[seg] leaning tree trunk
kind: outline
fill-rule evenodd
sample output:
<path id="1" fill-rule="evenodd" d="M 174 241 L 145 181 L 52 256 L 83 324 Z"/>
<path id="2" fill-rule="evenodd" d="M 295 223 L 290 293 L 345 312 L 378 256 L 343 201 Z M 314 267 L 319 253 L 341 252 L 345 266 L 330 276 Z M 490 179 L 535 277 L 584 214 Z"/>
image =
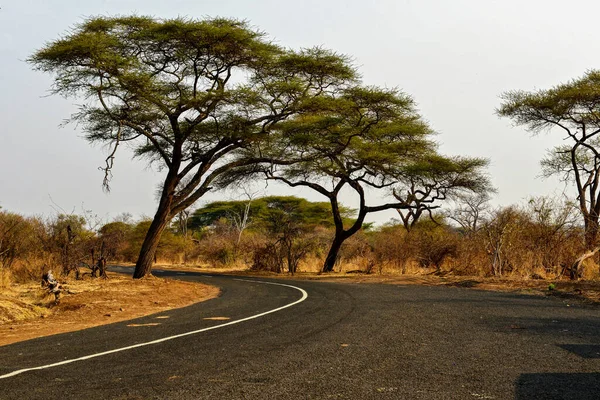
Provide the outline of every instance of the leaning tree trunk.
<path id="1" fill-rule="evenodd" d="M 133 278 L 138 279 L 150 274 L 155 257 L 156 252 L 162 233 L 167 226 L 170 220 L 170 208 L 169 206 L 171 202 L 167 200 L 168 201 L 161 201 L 158 209 L 151 224 L 144 240 L 137 260 Z"/>
<path id="2" fill-rule="evenodd" d="M 324 263 L 322 272 L 332 272 L 337 261 L 339 252 L 342 245 L 345 239 L 344 235 L 339 235 L 337 232 Z"/>

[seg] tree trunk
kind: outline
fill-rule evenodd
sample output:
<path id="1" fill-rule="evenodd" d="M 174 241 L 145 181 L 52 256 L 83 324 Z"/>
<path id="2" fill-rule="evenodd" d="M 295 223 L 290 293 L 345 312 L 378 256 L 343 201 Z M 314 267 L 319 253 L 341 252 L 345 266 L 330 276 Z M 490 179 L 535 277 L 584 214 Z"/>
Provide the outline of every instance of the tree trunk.
<path id="1" fill-rule="evenodd" d="M 598 216 L 592 215 L 587 215 L 584 221 L 585 227 L 585 242 L 586 250 L 590 250 L 594 249 L 597 245 L 597 241 L 598 235 L 600 228 L 599 223 Z"/>
<path id="2" fill-rule="evenodd" d="M 336 233 L 336 235 L 333 241 L 328 254 L 324 263 L 322 272 L 332 272 L 337 261 L 339 251 L 345 239 L 345 237 Z"/>
<path id="3" fill-rule="evenodd" d="M 161 201 L 161 202 L 144 240 L 137 260 L 133 278 L 138 279 L 150 274 L 155 257 L 156 251 L 162 234 L 170 220 L 170 209 L 169 207 L 170 201 Z"/>

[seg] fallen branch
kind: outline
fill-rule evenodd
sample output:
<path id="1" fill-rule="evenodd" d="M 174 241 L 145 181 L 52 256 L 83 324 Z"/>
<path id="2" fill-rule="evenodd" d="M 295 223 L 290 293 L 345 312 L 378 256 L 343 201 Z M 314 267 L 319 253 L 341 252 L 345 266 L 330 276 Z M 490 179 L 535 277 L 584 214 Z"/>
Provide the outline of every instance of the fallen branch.
<path id="1" fill-rule="evenodd" d="M 597 254 L 600 250 L 600 246 L 592 250 L 590 250 L 586 252 L 578 258 L 577 259 L 573 264 L 570 271 L 570 275 L 571 279 L 577 279 L 581 278 L 581 266 L 582 264 L 585 260 L 590 258 Z"/>

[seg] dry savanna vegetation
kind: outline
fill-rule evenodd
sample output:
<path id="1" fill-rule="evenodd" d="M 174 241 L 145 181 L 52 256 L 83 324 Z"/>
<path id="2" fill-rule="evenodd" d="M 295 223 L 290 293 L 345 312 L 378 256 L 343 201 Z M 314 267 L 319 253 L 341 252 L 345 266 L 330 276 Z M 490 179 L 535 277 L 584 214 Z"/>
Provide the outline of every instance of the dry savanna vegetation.
<path id="1" fill-rule="evenodd" d="M 105 228 L 98 231 L 86 225 L 86 217 L 71 215 L 59 215 L 54 218 L 26 217 L 0 210 L 0 345 L 47 335 L 66 332 L 130 319 L 187 305 L 212 298 L 218 295 L 218 288 L 201 284 L 150 277 L 134 281 L 130 277 L 109 272 L 102 274 L 97 266 L 108 258 L 113 258 L 122 244 L 122 238 Z M 59 284 L 58 296 L 50 291 L 48 286 L 41 285 L 42 277 L 51 269 Z"/>
<path id="2" fill-rule="evenodd" d="M 365 84 L 351 58 L 319 46 L 295 50 L 281 46 L 245 21 L 224 18 L 166 19 L 134 15 L 89 17 L 55 41 L 48 42 L 27 60 L 36 70 L 52 75 L 51 93 L 71 98 L 81 106 L 70 118 L 90 143 L 103 145 L 108 151 L 103 168 L 105 189 L 109 191 L 114 163 L 124 147 L 164 173 L 154 217 L 135 221 L 126 214 L 110 222 L 97 222 L 87 214 L 64 213 L 48 218 L 26 216 L 0 209 L 0 318 L 13 320 L 44 315 L 50 304 L 58 311 L 82 285 L 100 285 L 108 293 L 114 279 L 106 279 L 106 263 L 135 263 L 133 278 L 149 277 L 155 263 L 295 275 L 300 272 L 373 276 L 429 276 L 451 285 L 474 286 L 478 279 L 542 282 L 550 292 L 556 292 L 560 281 L 585 282 L 588 292 L 599 278 L 600 224 L 600 71 L 590 70 L 581 77 L 545 90 L 505 92 L 496 113 L 533 134 L 560 133 L 565 140 L 541 161 L 544 176 L 557 176 L 566 184 L 564 197 L 535 197 L 519 205 L 492 207 L 489 202 L 496 191 L 486 170 L 490 160 L 477 157 L 441 154 L 435 130 L 419 112 L 415 100 L 403 91 Z M 196 208 L 205 194 L 230 188 L 250 188 L 254 182 L 273 182 L 314 192 L 323 202 L 280 196 L 258 197 L 247 189 L 241 200 L 215 202 Z M 398 217 L 379 227 L 367 223 L 369 215 L 395 209 Z M 346 198 L 354 198 L 354 205 L 342 204 Z"/>
<path id="3" fill-rule="evenodd" d="M 334 270 L 339 275 L 358 276 L 362 279 L 393 282 L 400 277 L 421 276 L 415 282 L 432 284 L 437 282 L 467 286 L 464 282 L 508 283 L 509 288 L 519 281 L 536 281 L 535 287 L 546 289 L 559 281 L 598 280 L 598 263 L 594 257 L 587 259 L 574 277 L 572 266 L 584 250 L 584 231 L 579 221 L 576 207 L 570 202 L 545 197 L 533 198 L 522 205 L 496 209 L 490 207 L 488 196 L 464 196 L 449 205 L 421 218 L 415 223 L 402 217 L 382 226 L 366 226 L 342 245 Z M 299 273 L 321 274 L 335 231 L 329 204 L 295 197 L 272 196 L 256 198 L 247 195 L 243 200 L 213 202 L 190 213 L 181 213 L 162 235 L 156 254 L 156 262 L 165 265 L 209 268 L 220 271 L 246 271 L 293 275 Z M 90 223 L 89 215 L 60 215 L 48 220 L 0 211 L 1 274 L 3 295 L 0 310 L 3 322 L 47 315 L 49 307 L 63 307 L 72 295 L 82 290 L 80 286 L 111 291 L 111 285 L 122 283 L 115 278 L 103 279 L 92 268 L 103 258 L 110 264 L 135 263 L 149 220 L 134 221 L 126 213 L 110 223 Z M 55 306 L 53 297 L 39 285 L 40 278 L 50 268 L 64 281 L 61 302 Z M 356 213 L 352 209 L 340 207 L 346 225 L 352 224 Z M 6 294 L 20 289 L 17 298 L 27 298 L 7 305 Z M 11 311 L 15 304 L 20 304 L 19 312 Z M 172 301 L 165 292 L 163 301 Z"/>

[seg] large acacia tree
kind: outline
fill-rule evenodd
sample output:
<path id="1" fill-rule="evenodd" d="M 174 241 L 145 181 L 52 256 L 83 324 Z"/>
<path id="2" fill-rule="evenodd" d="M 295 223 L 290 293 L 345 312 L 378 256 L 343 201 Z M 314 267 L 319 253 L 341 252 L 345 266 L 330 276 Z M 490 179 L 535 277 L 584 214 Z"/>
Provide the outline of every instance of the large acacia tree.
<path id="1" fill-rule="evenodd" d="M 355 80 L 355 72 L 346 58 L 320 48 L 293 51 L 280 48 L 268 41 L 263 33 L 253 29 L 244 21 L 225 19 L 158 19 L 140 16 L 125 17 L 100 17 L 87 19 L 61 38 L 46 45 L 29 58 L 35 69 L 54 74 L 53 93 L 84 100 L 84 104 L 72 118 L 84 131 L 88 141 L 111 145 L 111 153 L 106 160 L 104 184 L 108 185 L 117 147 L 127 141 L 137 157 L 144 157 L 165 171 L 158 207 L 141 248 L 134 275 L 136 279 L 150 273 L 155 252 L 161 235 L 170 220 L 212 189 L 213 181 L 231 168 L 260 161 L 260 154 L 257 159 L 238 158 L 239 150 L 264 140 L 277 124 L 297 114 L 307 107 L 314 108 L 314 100 Z"/>
<path id="2" fill-rule="evenodd" d="M 326 272 L 334 268 L 342 244 L 362 227 L 366 216 L 370 213 L 404 207 L 403 203 L 392 198 L 376 204 L 367 204 L 367 191 L 371 189 L 390 189 L 397 181 L 400 169 L 417 158 L 434 151 L 436 145 L 429 139 L 433 132 L 416 111 L 413 100 L 409 96 L 395 90 L 386 90 L 373 87 L 354 86 L 336 91 L 322 97 L 309 108 L 279 125 L 270 140 L 247 148 L 249 160 L 260 156 L 269 159 L 265 163 L 236 169 L 236 173 L 228 175 L 229 180 L 253 173 L 263 173 L 266 179 L 283 182 L 293 187 L 307 187 L 326 197 L 330 203 L 335 227 L 335 234 L 323 267 Z M 358 198 L 356 206 L 356 219 L 349 223 L 345 221 L 340 210 L 340 194 L 343 188 L 350 188 Z"/>
<path id="3" fill-rule="evenodd" d="M 585 230 L 585 245 L 587 250 L 598 249 L 600 204 L 600 71 L 589 71 L 582 77 L 549 89 L 533 91 L 512 91 L 504 93 L 501 97 L 503 101 L 497 112 L 499 116 L 510 118 L 516 125 L 523 126 L 529 131 L 535 134 L 550 131 L 563 134 L 566 143 L 549 150 L 547 157 L 541 161 L 544 175 L 558 175 L 566 182 L 574 184 L 580 212 L 583 218 Z"/>

